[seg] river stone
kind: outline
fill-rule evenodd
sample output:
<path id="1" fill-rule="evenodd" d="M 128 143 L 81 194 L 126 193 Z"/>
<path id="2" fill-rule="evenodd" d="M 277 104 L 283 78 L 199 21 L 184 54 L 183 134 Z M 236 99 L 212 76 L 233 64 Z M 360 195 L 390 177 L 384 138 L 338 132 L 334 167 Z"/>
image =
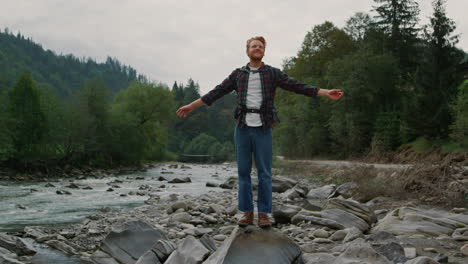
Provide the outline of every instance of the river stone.
<path id="1" fill-rule="evenodd" d="M 335 191 L 336 187 L 336 185 L 334 184 L 329 184 L 331 185 L 326 185 L 319 188 L 312 189 L 308 192 L 307 197 L 309 199 L 325 199 L 329 198 L 331 194 Z"/>
<path id="2" fill-rule="evenodd" d="M 15 253 L 19 256 L 29 255 L 33 255 L 36 254 L 36 251 L 32 245 L 31 245 L 26 241 L 20 238 L 8 235 L 4 233 L 0 233 L 0 247 L 2 247 L 10 251 Z"/>
<path id="3" fill-rule="evenodd" d="M 178 178 L 177 177 L 169 181 L 167 182 L 169 183 L 190 183 L 191 181 L 192 180 L 188 177 Z"/>
<path id="4" fill-rule="evenodd" d="M 389 242 L 391 243 L 383 244 L 376 248 L 376 251 L 380 254 L 384 256 L 389 260 L 394 262 L 395 263 L 405 263 L 407 260 L 405 256 L 405 252 L 402 246 L 398 243 L 394 242 Z"/>
<path id="5" fill-rule="evenodd" d="M 161 261 L 162 261 L 166 260 L 169 255 L 175 250 L 176 246 L 174 243 L 169 240 L 165 240 L 161 239 L 155 244 L 152 250 L 157 256 Z"/>
<path id="6" fill-rule="evenodd" d="M 349 244 L 345 251 L 339 255 L 333 264 L 347 264 L 351 263 L 368 264 L 392 264 L 387 258 L 382 255 L 378 253 L 368 244 L 362 239 L 356 239 L 353 243 Z"/>
<path id="7" fill-rule="evenodd" d="M 189 223 L 192 217 L 189 213 L 185 212 L 179 212 L 181 213 L 176 213 L 172 214 L 170 218 L 170 222 L 174 222 Z"/>
<path id="8" fill-rule="evenodd" d="M 120 264 L 120 263 L 116 261 L 116 260 L 106 253 L 100 250 L 98 250 L 92 254 L 91 258 L 94 263 L 101 264 Z"/>
<path id="9" fill-rule="evenodd" d="M 363 204 L 356 201 L 349 199 L 333 198 L 329 199 L 325 208 L 326 209 L 340 209 L 353 214 L 357 216 L 366 221 L 368 225 L 372 225 L 373 223 L 377 222 L 377 218 L 373 210 L 367 206 Z"/>
<path id="10" fill-rule="evenodd" d="M 333 264 L 336 258 L 336 257 L 330 254 L 326 253 L 307 253 L 302 256 L 302 257 L 305 263 L 308 264 Z"/>
<path id="11" fill-rule="evenodd" d="M 220 263 L 227 264 L 256 264 L 260 263 L 281 264 L 294 263 L 301 256 L 301 251 L 300 247 L 284 234 L 277 232 L 272 229 L 263 229 L 253 226 L 249 226 L 245 228 L 236 227 L 229 238 L 225 241 L 221 247 L 204 262 L 204 264 L 216 264 Z"/>
<path id="12" fill-rule="evenodd" d="M 329 236 L 330 236 L 328 232 L 322 229 L 318 229 L 314 231 L 312 235 L 314 236 L 312 237 L 319 238 L 329 238 Z"/>
<path id="13" fill-rule="evenodd" d="M 286 191 L 291 188 L 297 184 L 297 181 L 283 176 L 275 176 L 273 177 L 272 178 L 272 192 L 282 193 Z M 259 184 L 255 184 L 256 186 Z"/>
<path id="14" fill-rule="evenodd" d="M 217 249 L 217 247 L 215 242 L 208 234 L 204 234 L 199 240 L 205 247 L 206 248 L 210 251 L 210 254 L 214 253 Z"/>
<path id="15" fill-rule="evenodd" d="M 440 263 L 428 257 L 424 256 L 420 256 L 420 257 L 415 258 L 404 263 L 407 264 L 438 264 Z"/>
<path id="16" fill-rule="evenodd" d="M 455 230 L 452 235 L 452 238 L 457 241 L 468 241 L 468 228 L 459 228 Z"/>
<path id="17" fill-rule="evenodd" d="M 10 257 L 0 253 L 0 263 L 3 264 L 24 264 L 24 263 Z"/>
<path id="18" fill-rule="evenodd" d="M 172 210 L 175 211 L 179 209 L 184 209 L 182 210 L 186 211 L 188 210 L 188 206 L 186 202 L 184 201 L 177 201 L 171 204 L 171 206 Z"/>
<path id="19" fill-rule="evenodd" d="M 323 218 L 319 216 L 320 217 L 309 215 L 305 215 L 300 212 L 293 217 L 292 216 L 291 223 L 296 225 L 301 222 L 303 221 L 310 222 L 314 224 L 325 226 L 335 229 L 343 229 L 346 227 L 334 220 L 328 219 Z"/>
<path id="20" fill-rule="evenodd" d="M 135 222 L 130 222 L 121 226 L 114 227 L 112 231 L 105 238 L 102 243 L 101 249 L 117 260 L 119 262 L 123 264 L 133 264 L 144 254 L 153 247 L 153 246 L 158 240 L 163 239 L 167 240 L 167 238 L 163 231 L 154 228 L 145 222 L 139 221 L 133 221 Z"/>
<path id="21" fill-rule="evenodd" d="M 227 180 L 227 181 L 219 185 L 220 188 L 227 189 L 234 189 L 236 186 L 237 185 L 236 180 Z"/>
<path id="22" fill-rule="evenodd" d="M 206 182 L 206 187 L 219 187 L 219 184 L 212 182 Z"/>
<path id="23" fill-rule="evenodd" d="M 330 239 L 334 241 L 341 241 L 346 237 L 347 233 L 347 231 L 345 230 L 339 230 L 337 231 L 331 235 Z"/>
<path id="24" fill-rule="evenodd" d="M 351 227 L 346 229 L 347 233 L 343 241 L 345 243 L 352 241 L 362 236 L 362 234 L 361 230 L 360 230 L 355 227 Z"/>
<path id="25" fill-rule="evenodd" d="M 422 209 L 406 207 L 401 207 L 401 208 L 394 210 L 388 214 L 373 228 L 372 232 L 381 231 L 389 232 L 395 235 L 405 235 L 420 234 L 430 236 L 451 235 L 454 230 L 459 227 L 468 225 L 468 215 L 454 214 L 433 209 Z"/>
<path id="26" fill-rule="evenodd" d="M 275 221 L 275 223 L 283 224 L 287 224 L 291 223 L 291 218 L 298 213 L 301 209 L 301 207 L 292 205 L 282 204 L 278 206 L 276 204 L 273 208 L 273 214 L 272 214 Z"/>
<path id="27" fill-rule="evenodd" d="M 62 241 L 54 240 L 50 240 L 46 242 L 46 244 L 53 248 L 54 248 L 68 255 L 77 255 L 78 253 L 74 248 Z"/>
<path id="28" fill-rule="evenodd" d="M 208 256 L 210 252 L 200 241 L 196 239 L 192 236 L 187 236 L 183 241 L 164 263 L 167 264 L 200 264 Z"/>
<path id="29" fill-rule="evenodd" d="M 156 254 L 151 250 L 149 250 L 142 256 L 141 256 L 135 264 L 161 264 L 161 263 Z"/>
<path id="30" fill-rule="evenodd" d="M 466 256 L 468 256 L 468 244 L 466 244 L 460 248 L 461 253 Z"/>

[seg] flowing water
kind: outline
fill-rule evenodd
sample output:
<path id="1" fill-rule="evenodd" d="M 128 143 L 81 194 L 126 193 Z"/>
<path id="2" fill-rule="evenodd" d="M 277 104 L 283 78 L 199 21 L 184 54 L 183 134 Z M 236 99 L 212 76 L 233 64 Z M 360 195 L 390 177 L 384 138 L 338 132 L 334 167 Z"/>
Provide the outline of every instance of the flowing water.
<path id="1" fill-rule="evenodd" d="M 71 182 L 67 179 L 49 183 L 57 187 L 44 187 L 48 182 L 22 182 L 0 181 L 0 232 L 22 230 L 24 226 L 61 224 L 81 221 L 87 216 L 94 214 L 101 208 L 106 207 L 118 208 L 135 207 L 143 204 L 149 196 L 128 195 L 129 191 L 139 192 L 140 186 L 149 186 L 153 189 L 151 193 L 164 196 L 172 193 L 198 195 L 206 192 L 207 188 L 205 184 L 209 181 L 220 184 L 224 182 L 228 177 L 237 175 L 232 164 L 217 165 L 206 165 L 190 164 L 188 168 L 170 168 L 166 165 L 151 169 L 145 172 L 108 177 L 100 179 L 92 178 L 81 180 L 73 180 L 74 184 L 91 186 L 92 190 L 66 188 Z M 191 177 L 191 183 L 170 184 L 165 181 L 158 181 L 160 175 L 169 180 L 178 177 Z M 65 190 L 71 192 L 71 195 L 57 195 L 56 190 Z M 110 185 L 117 185 L 121 188 L 113 187 L 114 191 L 108 192 Z M 210 190 L 221 191 L 221 188 L 209 188 Z M 166 188 L 158 188 L 164 184 Z"/>

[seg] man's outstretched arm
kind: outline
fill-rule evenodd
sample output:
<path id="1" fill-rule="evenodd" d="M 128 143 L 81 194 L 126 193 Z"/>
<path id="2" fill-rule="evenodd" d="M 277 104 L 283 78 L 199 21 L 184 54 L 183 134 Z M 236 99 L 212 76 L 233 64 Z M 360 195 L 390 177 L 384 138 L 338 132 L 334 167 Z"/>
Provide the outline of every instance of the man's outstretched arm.
<path id="1" fill-rule="evenodd" d="M 205 104 L 201 99 L 200 97 L 199 99 L 198 99 L 187 105 L 180 107 L 176 112 L 177 116 L 180 117 L 184 117 L 184 118 L 191 112 L 195 109 Z"/>
<path id="2" fill-rule="evenodd" d="M 328 98 L 332 100 L 339 100 L 344 94 L 341 90 L 335 89 L 330 89 L 332 90 L 320 88 L 319 89 L 317 93 L 317 96 L 323 96 Z"/>

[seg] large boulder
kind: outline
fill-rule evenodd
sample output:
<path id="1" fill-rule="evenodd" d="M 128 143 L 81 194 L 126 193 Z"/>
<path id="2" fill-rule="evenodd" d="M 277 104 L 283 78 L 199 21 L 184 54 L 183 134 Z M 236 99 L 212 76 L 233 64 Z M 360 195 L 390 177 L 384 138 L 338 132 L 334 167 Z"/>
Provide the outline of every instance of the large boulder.
<path id="1" fill-rule="evenodd" d="M 144 222 L 140 221 L 133 221 L 120 226 L 114 227 L 113 229 L 106 237 L 103 241 L 100 249 L 107 254 L 98 253 L 100 254 L 94 254 L 92 258 L 96 263 L 108 263 L 106 254 L 118 261 L 118 263 L 127 264 L 133 264 L 150 249 L 161 239 L 168 240 L 165 234 L 162 230 L 156 229 Z"/>
<path id="2" fill-rule="evenodd" d="M 346 211 L 355 215 L 364 220 L 368 225 L 372 225 L 373 223 L 377 222 L 377 218 L 374 212 L 371 208 L 366 205 L 350 199 L 333 198 L 329 199 L 325 208 L 326 209 L 340 209 Z"/>
<path id="3" fill-rule="evenodd" d="M 291 218 L 298 213 L 301 209 L 302 208 L 298 206 L 283 204 L 279 204 L 281 205 L 275 205 L 273 208 L 273 215 L 275 222 L 275 223 L 286 224 L 290 223 L 291 222 Z"/>
<path id="4" fill-rule="evenodd" d="M 206 264 L 236 264 L 240 263 L 245 264 L 256 264 L 260 263 L 279 264 L 300 263 L 301 255 L 301 250 L 299 246 L 282 233 L 276 232 L 271 229 L 262 229 L 252 226 L 245 228 L 236 227 L 229 238 L 224 242 L 222 246 L 203 263 Z"/>
<path id="5" fill-rule="evenodd" d="M 405 207 L 401 207 L 389 213 L 381 220 L 378 223 L 372 230 L 372 232 L 385 231 L 397 235 L 404 235 L 421 234 L 427 236 L 451 235 L 454 231 L 461 226 L 468 226 L 468 215 L 456 214 L 433 209 L 424 209 Z"/>
<path id="6" fill-rule="evenodd" d="M 22 239 L 17 237 L 8 235 L 4 233 L 0 233 L 0 247 L 2 247 L 10 251 L 15 253 L 19 256 L 29 255 L 33 255 L 36 254 L 36 250 L 29 243 Z"/>
<path id="7" fill-rule="evenodd" d="M 332 184 L 330 185 L 326 185 L 319 188 L 311 189 L 307 194 L 307 198 L 304 202 L 304 203 L 303 207 L 308 210 L 322 210 L 325 206 L 327 202 L 328 198 L 332 196 L 335 191 L 336 187 L 336 185 Z"/>
<path id="8" fill-rule="evenodd" d="M 273 192 L 282 193 L 293 187 L 297 184 L 297 181 L 286 177 L 280 176 L 276 176 L 272 177 L 272 190 Z"/>

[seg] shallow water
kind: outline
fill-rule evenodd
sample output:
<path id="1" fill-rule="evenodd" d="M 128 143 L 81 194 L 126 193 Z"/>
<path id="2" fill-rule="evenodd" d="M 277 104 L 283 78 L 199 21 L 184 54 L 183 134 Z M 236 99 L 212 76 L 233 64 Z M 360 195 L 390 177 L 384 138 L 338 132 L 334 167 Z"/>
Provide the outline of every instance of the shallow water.
<path id="1" fill-rule="evenodd" d="M 131 191 L 138 192 L 140 186 L 147 185 L 153 188 L 151 193 L 164 196 L 172 193 L 198 195 L 204 193 L 208 190 L 213 191 L 222 191 L 222 188 L 207 188 L 205 185 L 207 181 L 222 183 L 229 177 L 237 175 L 236 170 L 232 164 L 214 165 L 185 164 L 191 168 L 169 168 L 167 163 L 144 172 L 97 179 L 93 178 L 72 181 L 76 184 L 90 185 L 94 190 L 71 189 L 64 186 L 70 185 L 70 179 L 50 182 L 57 187 L 44 187 L 48 182 L 22 182 L 0 181 L 0 232 L 22 230 L 24 226 L 61 224 L 81 221 L 87 216 L 95 214 L 102 207 L 123 208 L 135 207 L 143 204 L 149 196 L 128 195 L 122 198 L 120 194 L 127 194 Z M 156 180 L 161 176 L 169 180 L 178 177 L 191 177 L 192 183 L 173 184 Z M 107 184 L 116 180 L 120 180 L 124 183 L 114 183 L 122 188 L 115 188 L 111 193 L 106 190 L 112 186 Z M 57 195 L 56 190 L 66 190 L 72 193 L 71 195 Z M 135 177 L 143 177 L 143 180 L 136 180 Z M 162 184 L 166 184 L 166 188 L 159 188 Z M 20 206 L 26 208 L 21 210 Z"/>

